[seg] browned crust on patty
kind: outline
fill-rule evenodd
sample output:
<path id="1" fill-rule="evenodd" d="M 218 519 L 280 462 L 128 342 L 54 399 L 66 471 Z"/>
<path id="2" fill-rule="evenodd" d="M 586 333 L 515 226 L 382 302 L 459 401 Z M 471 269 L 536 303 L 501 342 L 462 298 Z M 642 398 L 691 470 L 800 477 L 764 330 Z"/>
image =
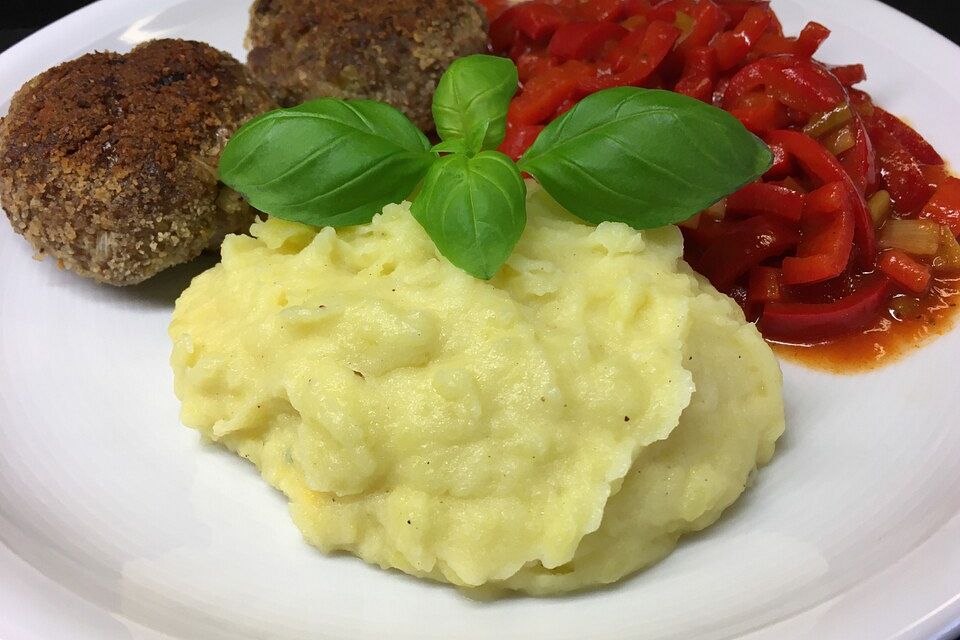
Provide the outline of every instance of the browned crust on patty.
<path id="1" fill-rule="evenodd" d="M 365 98 L 386 102 L 405 112 L 418 126 L 427 131 L 433 129 L 431 110 L 432 97 L 441 74 L 455 58 L 485 51 L 487 44 L 485 12 L 474 0 L 394 0 L 390 2 L 375 2 L 371 0 L 256 0 L 251 9 L 251 20 L 247 38 L 249 68 L 283 106 L 291 106 L 316 97 Z"/>
<path id="2" fill-rule="evenodd" d="M 265 90 L 256 83 L 236 59 L 203 43 L 160 39 L 140 45 L 129 54 L 93 53 L 60 65 L 29 81 L 13 98 L 8 116 L 0 122 L 0 200 L 15 230 L 27 238 L 40 255 L 53 255 L 68 269 L 109 284 L 126 285 L 141 282 L 169 266 L 190 260 L 226 231 L 238 230 L 251 221 L 244 207 L 218 207 L 217 162 L 224 143 L 242 122 L 276 106 Z"/>

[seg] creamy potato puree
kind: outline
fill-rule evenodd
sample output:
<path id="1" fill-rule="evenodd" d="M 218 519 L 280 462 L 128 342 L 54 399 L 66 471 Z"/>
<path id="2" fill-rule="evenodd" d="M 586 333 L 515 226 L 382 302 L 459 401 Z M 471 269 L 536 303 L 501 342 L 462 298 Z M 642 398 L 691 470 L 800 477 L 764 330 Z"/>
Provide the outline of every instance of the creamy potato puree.
<path id="1" fill-rule="evenodd" d="M 622 224 L 583 225 L 564 212 L 542 192 L 532 187 L 525 235 L 505 267 L 490 283 L 472 278 L 443 259 L 404 205 L 389 205 L 371 224 L 345 229 L 319 229 L 273 219 L 254 225 L 251 237 L 229 236 L 223 244 L 223 263 L 197 278 L 178 302 L 171 327 L 176 391 L 183 404 L 182 421 L 255 463 L 267 481 L 288 495 L 292 516 L 308 541 L 325 551 L 346 550 L 374 564 L 467 587 L 489 586 L 546 595 L 614 581 L 666 555 L 681 534 L 708 526 L 740 495 L 757 464 L 768 461 L 783 427 L 780 373 L 772 353 L 737 308 L 681 263 L 682 238 L 674 228 L 639 233 Z"/>

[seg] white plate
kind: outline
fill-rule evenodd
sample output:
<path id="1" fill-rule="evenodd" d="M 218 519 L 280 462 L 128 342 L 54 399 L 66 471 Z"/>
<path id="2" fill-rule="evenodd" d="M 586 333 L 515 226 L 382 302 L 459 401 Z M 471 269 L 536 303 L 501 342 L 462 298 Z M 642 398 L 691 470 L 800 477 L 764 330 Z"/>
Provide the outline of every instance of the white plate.
<path id="1" fill-rule="evenodd" d="M 772 466 L 716 528 L 684 542 L 668 560 L 616 588 L 551 601 L 519 598 L 483 604 L 467 600 L 453 590 L 373 569 L 350 557 L 324 557 L 304 544 L 286 513 L 285 500 L 260 480 L 251 465 L 206 445 L 179 423 L 167 360 L 170 347 L 165 332 L 173 301 L 197 267 L 181 268 L 128 291 L 101 287 L 32 260 L 28 245 L 0 222 L 0 639 L 9 640 L 396 638 L 438 639 L 581 638 L 820 640 L 942 638 L 960 621 L 960 443 L 956 363 L 960 353 L 960 330 L 897 365 L 869 375 L 839 378 L 785 366 L 789 431 Z M 864 61 L 872 77 L 868 89 L 890 110 L 907 115 L 954 162 L 960 161 L 956 122 L 960 112 L 960 50 L 929 30 L 872 0 L 774 0 L 790 32 L 809 18 L 835 29 L 820 57 L 835 63 Z M 25 80 L 52 65 L 93 49 L 125 50 L 145 38 L 168 36 L 202 39 L 241 56 L 247 0 L 136 0 L 103 0 L 50 27 L 0 56 L 0 99 L 5 101 Z"/>

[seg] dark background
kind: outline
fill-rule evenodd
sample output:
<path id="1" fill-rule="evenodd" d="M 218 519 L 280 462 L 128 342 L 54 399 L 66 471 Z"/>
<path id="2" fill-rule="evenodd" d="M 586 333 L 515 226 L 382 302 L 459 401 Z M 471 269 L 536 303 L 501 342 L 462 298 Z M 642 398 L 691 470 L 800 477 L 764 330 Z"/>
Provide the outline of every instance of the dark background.
<path id="1" fill-rule="evenodd" d="M 76 9 L 90 3 L 90 0 L 0 0 L 0 52 L 39 28 Z M 913 16 L 949 37 L 955 42 L 960 43 L 960 19 L 951 19 L 957 12 L 958 0 L 885 0 L 886 4 L 893 6 Z"/>
<path id="2" fill-rule="evenodd" d="M 71 12 L 91 2 L 91 0 L 0 0 L 0 52 L 38 29 Z M 911 15 L 960 44 L 960 19 L 953 18 L 960 4 L 957 0 L 884 0 L 885 3 Z"/>

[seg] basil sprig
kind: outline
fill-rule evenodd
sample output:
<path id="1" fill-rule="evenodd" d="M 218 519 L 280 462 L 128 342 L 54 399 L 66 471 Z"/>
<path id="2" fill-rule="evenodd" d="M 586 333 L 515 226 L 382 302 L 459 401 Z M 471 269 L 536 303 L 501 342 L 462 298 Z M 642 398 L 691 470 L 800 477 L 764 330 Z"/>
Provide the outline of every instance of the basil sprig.
<path id="1" fill-rule="evenodd" d="M 508 109 L 517 86 L 517 69 L 510 60 L 488 56 L 471 56 L 455 61 L 440 80 L 432 109 L 441 142 L 434 146 L 402 113 L 384 104 L 363 100 L 319 99 L 292 109 L 277 110 L 251 120 L 230 139 L 220 160 L 220 180 L 246 197 L 252 206 L 273 216 L 318 226 L 346 226 L 368 222 L 387 204 L 413 196 L 411 211 L 445 258 L 473 276 L 489 280 L 509 257 L 524 230 L 526 189 L 520 171 L 529 173 L 565 208 L 587 222 L 619 221 L 641 230 L 683 221 L 763 174 L 772 163 L 771 150 L 728 113 L 673 92 L 626 87 L 605 90 L 585 98 L 546 127 L 517 164 L 496 149 L 504 140 Z"/>

